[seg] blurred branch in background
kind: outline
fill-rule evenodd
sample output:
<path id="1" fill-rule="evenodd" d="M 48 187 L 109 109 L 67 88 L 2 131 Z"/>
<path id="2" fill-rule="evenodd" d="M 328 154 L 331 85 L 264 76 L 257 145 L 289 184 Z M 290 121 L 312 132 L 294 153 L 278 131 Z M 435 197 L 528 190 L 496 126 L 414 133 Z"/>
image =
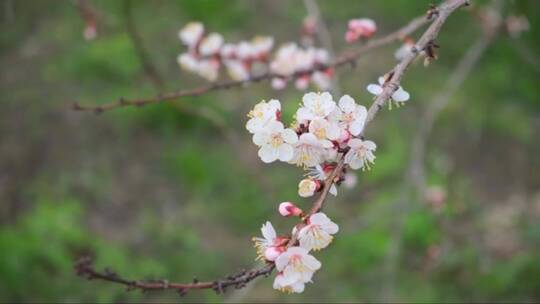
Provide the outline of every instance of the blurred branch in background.
<path id="1" fill-rule="evenodd" d="M 175 100 L 181 97 L 192 96 L 197 96 L 211 92 L 216 91 L 242 87 L 251 83 L 255 83 L 274 78 L 278 78 L 283 76 L 268 72 L 263 74 L 251 77 L 247 80 L 218 82 L 213 84 L 191 89 L 179 90 L 171 92 L 161 93 L 153 97 L 148 98 L 126 99 L 122 97 L 115 101 L 99 105 L 83 105 L 78 102 L 73 103 L 73 109 L 77 111 L 92 111 L 96 113 L 100 113 L 122 107 L 131 106 L 141 106 L 168 101 Z M 336 68 L 351 65 L 354 67 L 357 59 L 362 55 L 372 50 L 400 40 L 414 32 L 429 21 L 425 14 L 414 19 L 403 27 L 381 38 L 371 40 L 364 45 L 354 50 L 345 52 L 339 56 L 329 65 L 319 65 L 312 69 L 297 72 L 292 75 L 292 80 L 306 74 L 312 74 L 315 72 L 325 70 L 330 67 Z"/>
<path id="2" fill-rule="evenodd" d="M 145 47 L 142 39 L 137 29 L 137 23 L 134 19 L 133 14 L 133 9 L 132 0 L 123 0 L 123 10 L 126 27 L 127 32 L 131 40 L 136 53 L 142 65 L 146 75 L 153 84 L 158 90 L 163 89 L 164 85 L 163 79 L 157 70 L 155 63 L 152 60 Z"/>
<path id="3" fill-rule="evenodd" d="M 77 274 L 88 279 L 100 279 L 115 283 L 126 285 L 129 289 L 154 290 L 175 289 L 182 295 L 193 289 L 212 289 L 218 293 L 223 293 L 227 287 L 241 288 L 257 277 L 270 274 L 275 267 L 275 263 L 267 263 L 261 268 L 241 272 L 236 275 L 229 276 L 224 279 L 202 282 L 196 280 L 192 283 L 171 283 L 167 280 L 151 281 L 128 280 L 124 279 L 114 272 L 106 269 L 103 273 L 96 271 L 93 267 L 91 259 L 83 258 L 75 266 Z M 406 70 L 419 55 L 433 44 L 446 20 L 454 11 L 463 6 L 469 4 L 467 0 L 449 0 L 432 10 L 436 10 L 430 14 L 432 22 L 415 45 L 415 51 L 409 53 L 393 68 L 387 73 L 388 77 L 382 88 L 382 92 L 375 98 L 368 111 L 365 127 L 374 119 L 377 114 L 391 98 L 392 94 L 400 87 L 401 80 Z M 306 224 L 305 220 L 312 215 L 319 212 L 323 209 L 327 196 L 331 188 L 343 173 L 345 166 L 345 159 L 344 154 L 348 151 L 338 151 L 339 155 L 335 166 L 323 183 L 323 187 L 320 194 L 312 204 L 311 209 L 306 214 L 302 214 L 301 220 L 295 227 L 295 232 L 289 239 L 285 239 L 287 248 L 298 245 L 299 233 Z M 357 57 L 351 55 L 335 61 L 335 66 L 341 65 L 355 61 Z"/>

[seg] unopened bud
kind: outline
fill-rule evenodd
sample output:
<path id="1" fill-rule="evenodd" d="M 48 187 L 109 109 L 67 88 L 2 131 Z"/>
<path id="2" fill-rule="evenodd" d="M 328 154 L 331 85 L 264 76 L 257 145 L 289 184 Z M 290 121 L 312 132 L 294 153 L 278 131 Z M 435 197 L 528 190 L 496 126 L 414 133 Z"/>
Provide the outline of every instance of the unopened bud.
<path id="1" fill-rule="evenodd" d="M 282 202 L 279 206 L 278 210 L 281 215 L 285 217 L 296 216 L 301 216 L 304 212 L 294 204 L 290 202 Z"/>

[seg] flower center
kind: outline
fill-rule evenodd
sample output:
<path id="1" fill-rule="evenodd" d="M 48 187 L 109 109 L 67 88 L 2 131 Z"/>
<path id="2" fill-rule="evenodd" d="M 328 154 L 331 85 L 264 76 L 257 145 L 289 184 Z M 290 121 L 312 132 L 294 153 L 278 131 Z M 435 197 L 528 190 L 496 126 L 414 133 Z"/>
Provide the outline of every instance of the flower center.
<path id="1" fill-rule="evenodd" d="M 277 133 L 278 134 L 273 134 L 271 135 L 270 144 L 273 146 L 271 147 L 277 148 L 283 144 L 283 137 L 282 139 L 281 134 Z"/>
<path id="2" fill-rule="evenodd" d="M 317 128 L 319 129 L 315 130 L 315 134 L 314 134 L 317 138 L 321 140 L 326 138 L 326 129 L 322 128 Z"/>

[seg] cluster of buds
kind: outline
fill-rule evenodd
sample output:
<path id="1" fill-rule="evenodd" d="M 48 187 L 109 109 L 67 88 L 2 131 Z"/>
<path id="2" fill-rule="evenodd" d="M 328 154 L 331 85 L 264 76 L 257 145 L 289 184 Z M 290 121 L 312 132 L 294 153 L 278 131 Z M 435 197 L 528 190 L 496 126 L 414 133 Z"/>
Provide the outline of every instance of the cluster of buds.
<path id="1" fill-rule="evenodd" d="M 205 35 L 204 24 L 197 22 L 193 22 L 186 25 L 179 33 L 179 38 L 188 48 L 187 52 L 179 55 L 177 61 L 181 67 L 202 77 L 210 81 L 214 81 L 218 79 L 220 67 L 225 66 L 230 77 L 235 80 L 245 80 L 250 77 L 255 66 L 259 63 L 264 64 L 268 61 L 268 57 L 274 42 L 272 37 L 257 36 L 250 41 L 242 41 L 236 44 L 230 43 L 226 43 L 222 35 L 218 33 L 212 33 Z"/>
<path id="2" fill-rule="evenodd" d="M 375 33 L 377 29 L 376 24 L 372 19 L 364 18 L 354 19 L 349 20 L 347 30 L 345 34 L 345 41 L 348 43 L 352 43 L 356 42 L 361 39 L 367 39 L 371 37 Z"/>
<path id="3" fill-rule="evenodd" d="M 327 66 L 330 61 L 328 50 L 311 46 L 304 48 L 299 46 L 294 42 L 283 44 L 274 54 L 270 54 L 275 41 L 272 37 L 258 36 L 249 41 L 244 41 L 234 44 L 225 42 L 223 36 L 218 33 L 205 34 L 204 24 L 197 22 L 193 22 L 186 25 L 179 33 L 180 40 L 188 47 L 187 52 L 180 54 L 177 59 L 179 65 L 184 69 L 194 73 L 210 81 L 217 81 L 220 69 L 223 65 L 227 69 L 228 75 L 234 80 L 241 81 L 248 80 L 257 70 L 271 72 L 276 75 L 272 80 L 272 87 L 277 90 L 285 88 L 289 81 L 293 79 L 297 89 L 306 90 L 311 83 L 321 90 L 326 90 L 330 88 L 333 73 L 333 69 Z"/>
<path id="4" fill-rule="evenodd" d="M 294 43 L 288 43 L 283 45 L 279 48 L 270 64 L 270 71 L 280 76 L 272 79 L 272 87 L 277 90 L 284 89 L 290 79 L 295 79 L 295 87 L 300 90 L 304 90 L 308 88 L 309 84 L 312 83 L 318 88 L 322 90 L 329 89 L 334 72 L 333 68 L 325 67 L 329 62 L 329 54 L 326 49 L 311 47 L 303 48 Z"/>
<path id="5" fill-rule="evenodd" d="M 295 227 L 291 233 L 297 236 L 297 243 L 293 244 L 288 243 L 292 241 L 290 236 L 278 236 L 274 228 L 270 222 L 266 222 L 261 228 L 262 238 L 258 237 L 253 238 L 259 259 L 274 263 L 278 272 L 275 278 L 273 286 L 275 289 L 286 292 L 293 292 L 300 293 L 304 291 L 305 284 L 311 282 L 314 273 L 321 268 L 322 264 L 309 252 L 320 250 L 327 247 L 333 241 L 333 235 L 339 231 L 339 227 L 322 212 L 315 213 L 304 218 L 303 211 L 294 204 L 290 202 L 282 202 L 278 208 L 281 215 L 288 217 L 292 217 L 296 216 L 303 219 L 302 223 Z"/>

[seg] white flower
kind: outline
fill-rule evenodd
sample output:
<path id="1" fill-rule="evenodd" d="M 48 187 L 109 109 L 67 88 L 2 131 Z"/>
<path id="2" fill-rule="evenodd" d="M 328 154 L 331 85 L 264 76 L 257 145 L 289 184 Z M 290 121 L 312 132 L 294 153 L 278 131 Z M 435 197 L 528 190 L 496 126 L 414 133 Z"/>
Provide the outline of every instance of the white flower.
<path id="1" fill-rule="evenodd" d="M 265 103 L 264 100 L 254 106 L 253 110 L 248 113 L 248 117 L 250 118 L 246 124 L 246 128 L 249 132 L 253 134 L 259 132 L 264 129 L 267 124 L 271 121 L 277 121 L 277 116 L 281 109 L 281 103 L 277 100 L 273 99 Z"/>
<path id="2" fill-rule="evenodd" d="M 229 58 L 233 57 L 236 53 L 237 48 L 236 45 L 229 43 L 225 43 L 221 48 L 220 52 L 220 56 L 226 59 Z"/>
<path id="3" fill-rule="evenodd" d="M 392 94 L 391 99 L 399 105 L 399 103 L 403 103 L 408 100 L 409 100 L 410 96 L 410 94 L 404 90 L 400 85 L 398 89 Z M 367 86 L 367 89 L 371 94 L 376 95 L 380 95 L 383 91 L 383 87 L 385 83 L 385 81 L 384 77 L 379 77 L 378 81 L 379 85 L 375 84 L 371 84 Z"/>
<path id="4" fill-rule="evenodd" d="M 281 46 L 278 50 L 275 55 L 274 60 L 270 64 L 270 68 L 272 72 L 283 76 L 287 76 L 293 74 L 295 70 L 296 64 L 295 66 L 296 59 L 295 61 L 296 54 L 298 51 L 298 46 L 294 43 L 289 43 Z"/>
<path id="5" fill-rule="evenodd" d="M 224 63 L 227 68 L 228 73 L 230 77 L 234 80 L 239 81 L 248 79 L 250 76 L 250 72 L 246 65 L 242 62 L 237 60 L 225 60 Z"/>
<path id="6" fill-rule="evenodd" d="M 277 236 L 276 232 L 271 223 L 268 221 L 261 226 L 261 231 L 263 238 L 257 237 L 253 237 L 254 245 L 257 251 L 257 259 L 265 259 L 269 261 L 273 261 L 285 250 L 285 246 L 288 239 L 281 237 Z"/>
<path id="7" fill-rule="evenodd" d="M 199 51 L 202 56 L 208 56 L 213 55 L 219 53 L 220 49 L 223 44 L 223 38 L 220 34 L 216 33 L 211 33 L 201 41 L 199 48 Z"/>
<path id="8" fill-rule="evenodd" d="M 336 140 L 341 136 L 341 131 L 339 127 L 336 123 L 332 123 L 327 120 L 323 118 L 316 118 L 309 123 L 309 132 L 314 135 L 321 143 L 324 147 L 330 147 L 334 145 L 329 140 Z"/>
<path id="9" fill-rule="evenodd" d="M 333 239 L 332 235 L 337 233 L 339 229 L 338 225 L 333 222 L 323 213 L 319 212 L 314 214 L 309 217 L 307 225 L 300 229 L 298 236 L 301 247 L 307 250 L 318 250 L 322 249 L 326 247 L 330 244 Z"/>
<path id="10" fill-rule="evenodd" d="M 369 163 L 374 163 L 375 157 L 373 153 L 376 149 L 376 145 L 374 142 L 367 140 L 364 141 L 360 139 L 354 138 L 348 141 L 348 145 L 350 149 L 345 156 L 345 163 L 349 165 L 353 169 L 365 168 L 366 166 L 369 170 Z"/>
<path id="11" fill-rule="evenodd" d="M 290 276 L 286 277 L 283 273 L 278 273 L 274 281 L 273 286 L 274 289 L 289 293 L 301 293 L 303 292 L 305 287 L 305 283 L 300 280 L 295 276 Z"/>
<path id="12" fill-rule="evenodd" d="M 356 104 L 353 98 L 348 95 L 345 95 L 340 98 L 338 105 L 340 111 L 339 120 L 348 130 L 352 135 L 356 136 L 360 134 L 363 130 L 366 118 L 367 118 L 367 109 L 363 106 Z"/>
<path id="13" fill-rule="evenodd" d="M 323 90 L 328 90 L 330 89 L 332 84 L 331 79 L 332 79 L 331 74 L 324 72 L 323 72 L 318 71 L 313 73 L 311 78 L 312 82 L 316 85 L 318 89 Z"/>
<path id="14" fill-rule="evenodd" d="M 260 147 L 258 154 L 262 161 L 266 163 L 272 162 L 278 159 L 285 162 L 290 161 L 294 155 L 294 150 L 293 146 L 298 140 L 297 134 L 291 129 L 285 129 L 282 123 L 277 121 L 270 121 L 263 130 L 254 134 L 253 138 L 253 142 Z"/>
<path id="15" fill-rule="evenodd" d="M 303 133 L 299 138 L 294 150 L 294 156 L 290 162 L 295 164 L 299 166 L 307 167 L 311 167 L 315 166 L 323 161 L 323 157 L 325 152 L 325 148 L 332 148 L 332 146 L 323 146 L 319 140 L 313 134 L 309 133 Z"/>
<path id="16" fill-rule="evenodd" d="M 328 115 L 335 109 L 336 105 L 332 98 L 331 94 L 327 92 L 319 93 L 310 92 L 304 95 L 302 99 L 304 105 L 296 111 L 296 119 L 300 122 L 304 122 L 308 120 L 312 120 L 316 118 L 324 118 Z"/>
<path id="17" fill-rule="evenodd" d="M 276 268 L 283 277 L 276 282 L 275 282 L 275 287 L 279 287 L 278 289 L 286 291 L 291 291 L 293 285 L 299 282 L 305 283 L 310 282 L 315 271 L 321 268 L 321 263 L 316 258 L 309 254 L 307 250 L 301 247 L 294 246 L 289 248 L 278 257 L 275 261 Z M 286 287 L 292 287 L 290 289 Z"/>
<path id="18" fill-rule="evenodd" d="M 209 81 L 213 81 L 217 80 L 220 64 L 218 60 L 214 59 L 210 59 L 208 60 L 200 60 L 198 64 L 197 71 L 196 71 L 198 75 L 208 80 Z"/>
<path id="19" fill-rule="evenodd" d="M 251 41 L 251 45 L 255 56 L 260 56 L 269 53 L 272 48 L 274 44 L 274 39 L 273 37 L 265 36 L 255 36 Z"/>
<path id="20" fill-rule="evenodd" d="M 187 53 L 183 53 L 178 56 L 177 59 L 178 64 L 184 69 L 190 71 L 197 71 L 199 66 L 199 61 L 191 54 Z"/>
<path id="21" fill-rule="evenodd" d="M 305 179 L 301 180 L 298 186 L 298 192 L 299 196 L 304 197 L 308 197 L 313 196 L 318 187 L 318 183 L 312 179 L 308 178 L 309 179 Z"/>
<path id="22" fill-rule="evenodd" d="M 204 27 L 202 23 L 198 22 L 190 22 L 183 28 L 179 31 L 179 37 L 181 41 L 189 47 L 192 48 L 195 46 L 202 36 L 204 31 Z"/>

